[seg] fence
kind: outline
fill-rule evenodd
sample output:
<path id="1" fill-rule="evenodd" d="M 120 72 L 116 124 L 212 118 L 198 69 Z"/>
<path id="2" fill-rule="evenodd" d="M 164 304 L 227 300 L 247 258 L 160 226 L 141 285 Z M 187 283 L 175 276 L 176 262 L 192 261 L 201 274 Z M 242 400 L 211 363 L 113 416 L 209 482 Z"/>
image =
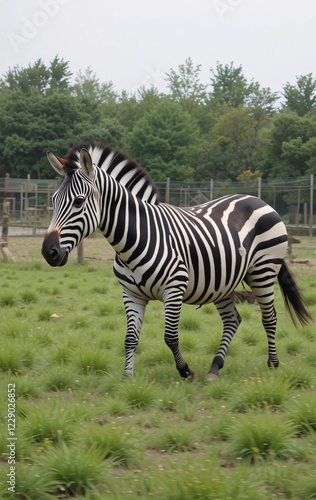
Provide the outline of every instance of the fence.
<path id="1" fill-rule="evenodd" d="M 309 226 L 311 235 L 313 224 L 316 224 L 316 217 L 314 175 L 288 180 L 268 180 L 259 178 L 256 182 L 246 183 L 227 181 L 208 180 L 202 183 L 187 184 L 182 182 L 176 182 L 169 179 L 165 182 L 157 183 L 161 200 L 179 206 L 190 206 L 206 202 L 224 195 L 237 193 L 257 195 L 276 209 L 282 217 L 285 223 L 296 226 Z M 8 175 L 4 178 L 0 178 L 0 217 L 2 217 L 3 201 L 9 202 L 10 216 L 10 224 L 33 228 L 33 234 L 35 229 L 47 227 L 51 217 L 52 207 L 50 198 L 59 185 L 60 179 L 46 180 L 33 180 L 28 175 L 26 179 L 13 179 Z"/>

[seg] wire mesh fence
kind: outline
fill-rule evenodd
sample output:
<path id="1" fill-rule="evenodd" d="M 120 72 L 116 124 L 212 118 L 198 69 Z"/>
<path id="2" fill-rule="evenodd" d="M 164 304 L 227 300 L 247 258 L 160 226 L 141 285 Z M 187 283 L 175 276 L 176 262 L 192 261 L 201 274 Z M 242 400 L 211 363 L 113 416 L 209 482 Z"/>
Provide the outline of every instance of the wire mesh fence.
<path id="1" fill-rule="evenodd" d="M 197 205 L 220 197 L 229 194 L 248 194 L 260 197 L 274 208 L 282 217 L 285 223 L 296 227 L 303 226 L 312 227 L 316 222 L 316 204 L 314 180 L 314 175 L 286 180 L 270 179 L 272 180 L 258 178 L 255 182 L 246 182 L 218 181 L 213 178 L 202 183 L 186 183 L 169 179 L 164 182 L 156 183 L 160 193 L 160 201 L 169 203 L 181 207 Z M 0 179 L 0 217 L 2 217 L 4 201 L 9 204 L 10 226 L 17 225 L 28 229 L 28 235 L 48 226 L 52 215 L 52 209 L 51 198 L 60 183 L 60 179 L 33 179 L 29 176 L 25 179 L 15 179 L 8 176 Z"/>

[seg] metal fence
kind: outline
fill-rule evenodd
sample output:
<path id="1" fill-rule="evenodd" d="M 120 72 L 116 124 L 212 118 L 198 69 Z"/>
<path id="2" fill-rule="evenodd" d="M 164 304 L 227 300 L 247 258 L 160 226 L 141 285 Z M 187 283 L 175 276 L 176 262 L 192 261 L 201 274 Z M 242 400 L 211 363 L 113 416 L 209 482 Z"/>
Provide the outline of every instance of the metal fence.
<path id="1" fill-rule="evenodd" d="M 157 183 L 162 201 L 166 201 L 174 205 L 181 206 L 191 206 L 215 199 L 228 194 L 249 194 L 257 196 L 261 198 L 274 208 L 282 217 L 286 223 L 296 225 L 305 225 L 316 224 L 316 201 L 315 194 L 314 175 L 288 180 L 268 180 L 260 178 L 255 182 L 247 183 L 227 181 L 217 181 L 212 179 L 203 183 L 187 185 L 180 182 L 167 181 L 166 183 Z"/>
<path id="2" fill-rule="evenodd" d="M 228 181 L 218 181 L 214 178 L 201 183 L 193 183 L 189 185 L 183 182 L 176 182 L 169 179 L 165 182 L 157 184 L 160 194 L 160 200 L 179 206 L 193 206 L 229 194 L 239 193 L 258 196 L 275 208 L 282 217 L 285 223 L 297 226 L 313 226 L 316 222 L 316 216 L 314 175 L 288 180 L 268 180 L 259 178 L 256 182 L 246 183 Z M 0 217 L 2 216 L 3 202 L 9 203 L 10 223 L 36 228 L 47 227 L 50 220 L 52 211 L 51 200 L 52 195 L 60 183 L 59 179 L 48 180 L 42 179 L 31 179 L 29 175 L 24 179 L 14 179 L 7 175 L 5 178 L 0 178 Z"/>

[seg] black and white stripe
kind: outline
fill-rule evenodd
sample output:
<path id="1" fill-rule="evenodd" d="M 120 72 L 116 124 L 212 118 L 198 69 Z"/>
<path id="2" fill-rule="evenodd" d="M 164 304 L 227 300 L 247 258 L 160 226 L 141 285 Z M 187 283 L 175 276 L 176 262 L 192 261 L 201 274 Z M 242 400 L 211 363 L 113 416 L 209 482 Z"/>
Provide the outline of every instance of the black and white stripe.
<path id="1" fill-rule="evenodd" d="M 223 365 L 227 350 L 241 320 L 233 302 L 232 293 L 241 280 L 246 282 L 251 288 L 261 309 L 262 321 L 268 340 L 268 365 L 279 366 L 275 345 L 276 316 L 274 308 L 274 281 L 278 277 L 289 311 L 294 313 L 302 324 L 311 320 L 302 298 L 284 262 L 287 246 L 287 231 L 279 215 L 261 199 L 246 195 L 231 195 L 190 208 L 180 208 L 158 202 L 158 195 L 154 185 L 144 171 L 134 162 L 124 155 L 106 147 L 88 145 L 84 149 L 81 145 L 72 149 L 64 160 L 49 153 L 49 159 L 53 167 L 66 178 L 54 196 L 54 215 L 43 244 L 43 254 L 50 265 L 64 265 L 70 252 L 81 239 L 99 228 L 116 252 L 114 271 L 123 288 L 123 297 L 127 318 L 125 375 L 134 375 L 134 359 L 146 306 L 149 300 L 162 300 L 165 308 L 165 341 L 173 352 L 177 368 L 182 377 L 194 376 L 179 350 L 178 325 L 182 302 L 199 305 L 214 303 L 223 321 L 222 339 L 209 371 L 207 378 L 217 377 L 219 370 Z"/>

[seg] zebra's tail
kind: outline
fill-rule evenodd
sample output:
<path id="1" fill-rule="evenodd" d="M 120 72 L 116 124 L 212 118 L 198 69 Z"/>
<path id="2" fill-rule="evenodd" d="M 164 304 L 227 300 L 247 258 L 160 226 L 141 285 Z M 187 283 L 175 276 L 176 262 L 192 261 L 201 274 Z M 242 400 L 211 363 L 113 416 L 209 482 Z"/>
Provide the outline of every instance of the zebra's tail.
<path id="1" fill-rule="evenodd" d="M 301 292 L 296 284 L 294 279 L 292 275 L 284 261 L 283 262 L 280 271 L 278 275 L 278 279 L 286 307 L 295 326 L 297 326 L 297 322 L 296 319 L 298 319 L 301 325 L 306 325 L 312 322 L 313 319 L 306 307 L 304 299 Z"/>

